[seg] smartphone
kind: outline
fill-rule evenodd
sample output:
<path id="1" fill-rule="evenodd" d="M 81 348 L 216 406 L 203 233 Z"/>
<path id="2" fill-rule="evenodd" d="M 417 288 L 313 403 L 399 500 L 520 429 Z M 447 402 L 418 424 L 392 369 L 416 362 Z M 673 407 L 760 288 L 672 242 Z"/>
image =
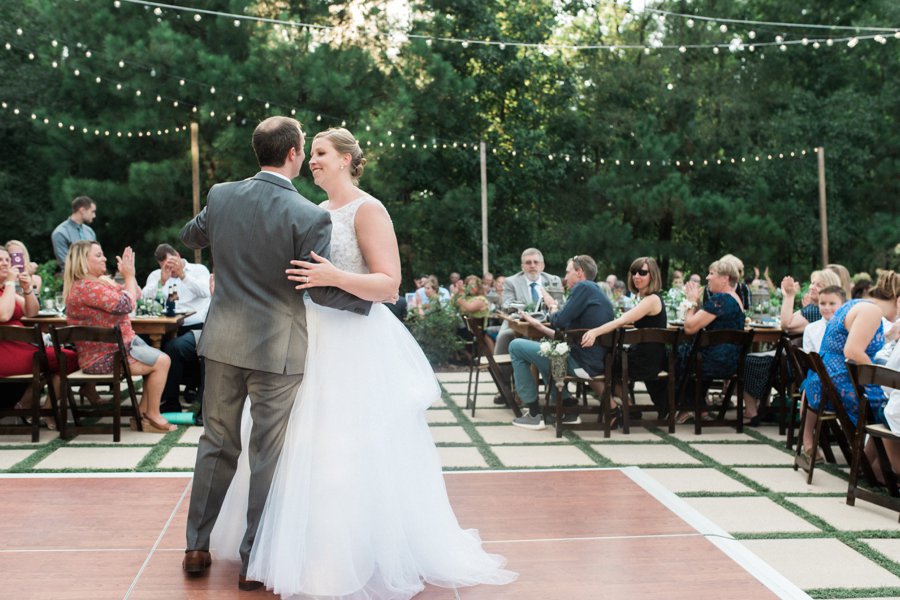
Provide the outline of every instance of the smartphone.
<path id="1" fill-rule="evenodd" d="M 25 260 L 23 252 L 10 252 L 11 263 L 13 267 L 18 267 L 19 273 L 25 273 Z"/>

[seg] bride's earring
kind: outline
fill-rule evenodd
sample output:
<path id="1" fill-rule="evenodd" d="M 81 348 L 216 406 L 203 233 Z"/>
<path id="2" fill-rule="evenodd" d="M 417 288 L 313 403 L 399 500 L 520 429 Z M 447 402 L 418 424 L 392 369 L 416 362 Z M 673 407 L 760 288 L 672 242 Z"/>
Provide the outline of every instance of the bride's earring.
<path id="1" fill-rule="evenodd" d="M 346 166 L 342 164 L 340 167 L 340 170 L 344 170 L 344 166 Z"/>

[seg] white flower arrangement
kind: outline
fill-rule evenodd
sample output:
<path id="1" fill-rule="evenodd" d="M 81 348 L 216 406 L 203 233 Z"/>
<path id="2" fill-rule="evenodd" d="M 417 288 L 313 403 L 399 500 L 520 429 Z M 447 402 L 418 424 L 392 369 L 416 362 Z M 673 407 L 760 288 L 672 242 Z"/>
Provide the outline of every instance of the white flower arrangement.
<path id="1" fill-rule="evenodd" d="M 564 341 L 544 339 L 540 344 L 539 353 L 541 356 L 548 357 L 558 356 L 563 357 L 567 356 L 570 350 L 569 345 Z"/>
<path id="2" fill-rule="evenodd" d="M 676 309 L 676 318 L 680 320 L 684 320 L 687 312 L 690 308 L 697 306 L 696 302 L 691 301 L 684 297 L 679 304 Z"/>

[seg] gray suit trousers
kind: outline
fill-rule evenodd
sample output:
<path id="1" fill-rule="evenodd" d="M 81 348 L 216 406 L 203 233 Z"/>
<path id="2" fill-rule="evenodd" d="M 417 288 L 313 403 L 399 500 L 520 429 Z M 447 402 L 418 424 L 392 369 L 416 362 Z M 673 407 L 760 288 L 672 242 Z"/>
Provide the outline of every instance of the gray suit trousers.
<path id="1" fill-rule="evenodd" d="M 242 564 L 241 574 L 246 574 L 250 553 L 284 441 L 286 428 L 302 375 L 282 375 L 246 369 L 207 359 L 205 372 L 204 433 L 199 442 L 186 533 L 188 550 L 208 550 L 211 532 L 221 509 L 226 493 L 236 471 L 237 460 L 241 450 L 241 420 L 244 403 L 250 396 L 253 424 L 248 451 L 251 470 L 247 528 L 240 549 Z"/>

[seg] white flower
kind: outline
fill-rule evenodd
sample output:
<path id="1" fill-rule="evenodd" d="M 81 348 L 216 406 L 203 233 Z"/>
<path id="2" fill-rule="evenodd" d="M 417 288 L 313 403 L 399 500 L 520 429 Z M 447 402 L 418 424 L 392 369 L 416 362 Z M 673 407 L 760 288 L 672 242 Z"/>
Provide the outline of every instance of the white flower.
<path id="1" fill-rule="evenodd" d="M 552 351 L 552 346 L 550 341 L 544 341 L 540 343 L 540 354 L 545 356 L 549 355 Z"/>
<path id="2" fill-rule="evenodd" d="M 563 342 L 557 344 L 554 351 L 557 355 L 561 356 L 565 356 L 569 351 L 569 347 L 567 343 Z"/>

